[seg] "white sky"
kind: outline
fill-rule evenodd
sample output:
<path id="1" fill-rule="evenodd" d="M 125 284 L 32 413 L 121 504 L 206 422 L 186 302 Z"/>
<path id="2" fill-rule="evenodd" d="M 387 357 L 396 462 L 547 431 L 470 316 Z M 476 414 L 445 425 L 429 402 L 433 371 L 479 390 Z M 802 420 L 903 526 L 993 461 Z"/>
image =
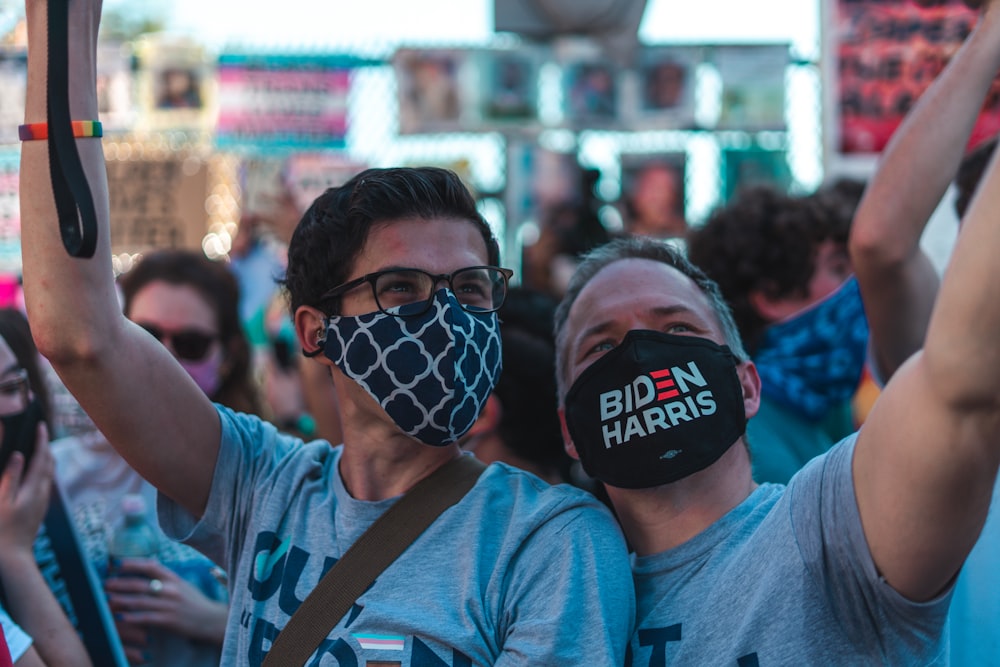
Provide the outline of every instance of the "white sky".
<path id="1" fill-rule="evenodd" d="M 493 0 L 279 0 L 106 0 L 107 7 L 150 5 L 168 7 L 172 30 L 192 34 L 212 48 L 236 45 L 262 45 L 296 47 L 369 41 L 425 41 L 468 42 L 485 40 L 493 31 Z M 640 36 L 644 42 L 753 41 L 791 41 L 799 54 L 815 57 L 818 43 L 818 0 L 648 0 Z"/>

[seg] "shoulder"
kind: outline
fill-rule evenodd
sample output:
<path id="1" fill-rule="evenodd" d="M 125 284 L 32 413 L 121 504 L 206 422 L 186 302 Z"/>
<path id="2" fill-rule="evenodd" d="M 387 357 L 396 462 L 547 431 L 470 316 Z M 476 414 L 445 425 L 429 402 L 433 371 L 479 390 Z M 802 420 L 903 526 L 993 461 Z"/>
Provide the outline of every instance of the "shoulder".
<path id="1" fill-rule="evenodd" d="M 560 530 L 579 521 L 587 521 L 589 529 L 599 532 L 605 531 L 618 536 L 620 532 L 617 523 L 608 508 L 588 492 L 567 484 L 552 485 L 533 474 L 503 463 L 494 462 L 486 469 L 469 498 L 470 505 L 481 506 L 484 511 L 492 513 L 497 519 L 504 518 L 512 525 L 519 525 L 523 531 L 548 530 Z"/>
<path id="2" fill-rule="evenodd" d="M 847 485 L 853 496 L 853 476 L 852 463 L 858 433 L 854 433 L 837 442 L 825 452 L 812 458 L 803 468 L 793 475 L 788 484 L 790 491 L 794 492 L 802 486 L 815 486 L 836 483 L 840 486 Z"/>
<path id="3" fill-rule="evenodd" d="M 275 475 L 284 479 L 285 474 L 317 476 L 317 469 L 323 469 L 319 476 L 326 476 L 332 473 L 340 448 L 324 440 L 304 441 L 299 438 L 279 431 L 275 425 L 255 415 L 237 412 L 216 403 L 221 422 L 221 437 L 220 456 L 216 474 L 230 475 L 236 470 L 243 470 L 255 477 Z"/>

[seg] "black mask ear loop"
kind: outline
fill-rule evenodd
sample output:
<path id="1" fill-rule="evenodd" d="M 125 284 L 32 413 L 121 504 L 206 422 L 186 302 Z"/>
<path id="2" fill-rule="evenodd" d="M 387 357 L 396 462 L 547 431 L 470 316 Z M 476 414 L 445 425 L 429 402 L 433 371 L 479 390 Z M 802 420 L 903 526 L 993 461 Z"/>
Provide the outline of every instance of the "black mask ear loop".
<path id="1" fill-rule="evenodd" d="M 98 225 L 93 197 L 77 150 L 69 107 L 68 46 L 68 26 L 69 0 L 48 0 L 47 120 L 49 136 L 48 147 L 50 172 L 62 243 L 72 257 L 91 258 L 96 250 Z"/>
<path id="2" fill-rule="evenodd" d="M 324 329 L 316 336 L 316 343 L 318 347 L 314 350 L 308 351 L 303 348 L 302 351 L 304 357 L 311 358 L 318 356 L 324 352 L 324 344 L 325 346 L 327 332 L 329 328 L 329 318 L 324 318 Z"/>

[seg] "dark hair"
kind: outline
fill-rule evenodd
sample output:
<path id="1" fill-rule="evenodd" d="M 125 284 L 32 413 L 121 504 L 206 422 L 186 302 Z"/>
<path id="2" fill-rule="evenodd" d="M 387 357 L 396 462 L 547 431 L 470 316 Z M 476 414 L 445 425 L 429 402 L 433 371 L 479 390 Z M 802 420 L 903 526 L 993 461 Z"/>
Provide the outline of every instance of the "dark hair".
<path id="1" fill-rule="evenodd" d="M 805 296 L 815 269 L 816 256 L 821 243 L 828 240 L 845 245 L 851 220 L 836 208 L 844 202 L 838 196 L 824 191 L 812 197 L 791 197 L 769 186 L 757 186 L 741 191 L 731 203 L 716 210 L 703 226 L 694 228 L 688 234 L 688 258 L 717 283 L 730 306 L 744 342 L 752 352 L 769 323 L 753 307 L 750 296 L 757 291 L 774 298 Z"/>
<path id="2" fill-rule="evenodd" d="M 51 432 L 51 406 L 47 384 L 41 370 L 41 359 L 32 337 L 30 327 L 27 319 L 21 311 L 12 307 L 1 307 L 0 312 L 0 335 L 12 350 L 20 367 L 27 371 L 31 390 L 42 406 L 43 414 Z"/>
<path id="3" fill-rule="evenodd" d="M 546 294 L 529 288 L 512 287 L 500 312 L 502 345 L 503 371 L 494 392 L 503 407 L 497 434 L 506 446 L 520 457 L 541 467 L 545 473 L 555 472 L 558 479 L 569 482 L 572 461 L 565 451 L 558 411 L 555 371 L 555 346 L 552 332 L 556 301 Z"/>
<path id="4" fill-rule="evenodd" d="M 211 399 L 237 411 L 259 414 L 260 404 L 252 374 L 250 348 L 239 315 L 240 290 L 235 276 L 225 265 L 209 259 L 199 252 L 179 249 L 163 249 L 146 255 L 129 271 L 121 276 L 119 281 L 124 301 L 123 307 L 125 315 L 129 316 L 136 295 L 150 283 L 161 282 L 176 286 L 188 286 L 196 290 L 212 308 L 216 315 L 219 334 L 225 353 L 225 365 L 221 384 Z"/>
<path id="5" fill-rule="evenodd" d="M 566 326 L 570 310 L 584 287 L 602 270 L 614 262 L 630 259 L 645 259 L 665 264 L 672 267 L 693 281 L 706 297 L 718 321 L 725 341 L 738 361 L 746 361 L 748 358 L 731 311 L 717 285 L 699 268 L 686 259 L 680 250 L 670 244 L 646 237 L 633 236 L 619 238 L 595 249 L 587 255 L 570 280 L 566 293 L 556 310 L 554 317 L 554 328 L 557 351 L 557 379 L 560 402 L 569 388 L 566 382 L 567 355 Z"/>
<path id="6" fill-rule="evenodd" d="M 283 282 L 292 314 L 302 305 L 323 306 L 328 313 L 335 312 L 340 303 L 321 304 L 321 297 L 329 290 L 347 280 L 374 224 L 414 218 L 427 220 L 444 218 L 468 221 L 478 227 L 486 246 L 489 264 L 499 264 L 499 248 L 490 228 L 478 210 L 473 196 L 454 172 L 436 167 L 401 168 L 369 169 L 358 174 L 341 186 L 328 189 L 316 199 L 303 216 L 293 234 L 288 250 L 288 265 Z"/>
<path id="7" fill-rule="evenodd" d="M 954 203 L 955 211 L 960 219 L 964 217 L 982 177 L 989 164 L 997 145 L 998 137 L 994 137 L 979 144 L 965 156 L 961 163 L 955 179 L 955 185 L 957 189 L 957 195 Z"/>

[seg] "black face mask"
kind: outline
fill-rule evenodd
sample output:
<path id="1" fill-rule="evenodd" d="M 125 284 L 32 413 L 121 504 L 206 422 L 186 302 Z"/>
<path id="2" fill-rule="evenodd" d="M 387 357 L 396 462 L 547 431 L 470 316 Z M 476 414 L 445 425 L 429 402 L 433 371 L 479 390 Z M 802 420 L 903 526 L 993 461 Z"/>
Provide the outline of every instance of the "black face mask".
<path id="1" fill-rule="evenodd" d="M 624 488 L 648 488 L 676 481 L 704 469 L 719 459 L 746 430 L 743 390 L 736 369 L 737 362 L 730 349 L 703 338 L 672 335 L 654 331 L 636 330 L 628 332 L 621 344 L 584 371 L 569 390 L 565 402 L 565 421 L 586 473 L 612 486 Z"/>
<path id="2" fill-rule="evenodd" d="M 44 417 L 41 404 L 37 398 L 33 398 L 22 412 L 6 416 L 0 418 L 3 430 L 3 436 L 0 442 L 0 472 L 4 469 L 11 455 L 16 451 L 22 452 L 25 457 L 25 467 L 29 463 L 34 451 L 38 424 Z"/>

